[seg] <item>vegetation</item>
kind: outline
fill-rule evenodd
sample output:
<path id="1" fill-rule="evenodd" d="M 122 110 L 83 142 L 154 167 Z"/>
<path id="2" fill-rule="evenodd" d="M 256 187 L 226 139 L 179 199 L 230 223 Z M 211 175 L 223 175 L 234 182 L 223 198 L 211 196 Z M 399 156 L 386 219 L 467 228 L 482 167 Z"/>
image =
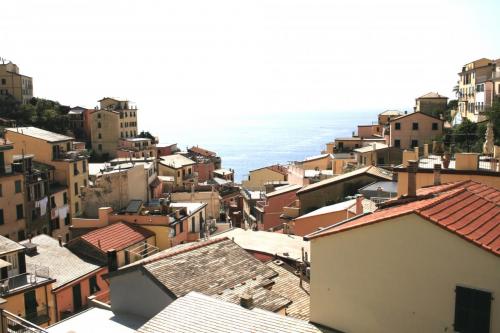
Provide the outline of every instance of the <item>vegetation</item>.
<path id="1" fill-rule="evenodd" d="M 65 134 L 69 129 L 69 120 L 67 114 L 70 108 L 55 101 L 38 98 L 32 98 L 28 104 L 24 105 L 17 101 L 11 95 L 2 95 L 0 98 L 0 117 L 15 120 L 18 126 L 33 126 L 42 128 L 47 130 Z"/>
<path id="2" fill-rule="evenodd" d="M 455 152 L 476 152 L 481 153 L 485 138 L 487 122 L 490 121 L 493 123 L 493 127 L 495 140 L 495 145 L 500 145 L 500 99 L 493 102 L 493 106 L 485 112 L 486 114 L 487 121 L 480 123 L 474 123 L 465 118 L 460 125 L 458 125 L 448 131 L 444 136 L 443 141 L 450 151 Z"/>

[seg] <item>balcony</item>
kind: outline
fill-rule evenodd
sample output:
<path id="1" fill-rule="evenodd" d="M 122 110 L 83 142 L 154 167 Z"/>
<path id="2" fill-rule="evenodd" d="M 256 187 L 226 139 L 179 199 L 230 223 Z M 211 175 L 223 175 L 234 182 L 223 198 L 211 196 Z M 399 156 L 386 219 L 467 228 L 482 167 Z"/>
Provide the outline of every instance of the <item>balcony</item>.
<path id="1" fill-rule="evenodd" d="M 1 325 L 0 332 L 20 333 L 46 333 L 47 331 L 31 322 L 15 315 L 5 310 L 0 311 Z"/>
<path id="2" fill-rule="evenodd" d="M 50 319 L 49 309 L 50 308 L 46 307 L 43 309 L 35 312 L 29 313 L 27 313 L 24 317 L 26 320 L 36 325 L 39 325 L 47 323 Z"/>
<path id="3" fill-rule="evenodd" d="M 193 180 L 198 177 L 198 175 L 195 171 L 195 173 L 188 174 L 184 174 L 182 177 L 183 180 L 185 181 L 189 181 Z"/>
<path id="4" fill-rule="evenodd" d="M 87 159 L 89 156 L 87 150 L 74 150 L 72 151 L 60 151 L 55 154 L 53 154 L 53 160 L 74 161 L 82 160 L 83 159 Z"/>
<path id="5" fill-rule="evenodd" d="M 45 283 L 52 281 L 48 275 L 48 267 L 39 267 L 35 269 L 35 274 L 29 273 L 25 273 L 10 277 L 6 279 L 0 280 L 0 296 L 5 297 L 22 290 L 32 288 Z"/>

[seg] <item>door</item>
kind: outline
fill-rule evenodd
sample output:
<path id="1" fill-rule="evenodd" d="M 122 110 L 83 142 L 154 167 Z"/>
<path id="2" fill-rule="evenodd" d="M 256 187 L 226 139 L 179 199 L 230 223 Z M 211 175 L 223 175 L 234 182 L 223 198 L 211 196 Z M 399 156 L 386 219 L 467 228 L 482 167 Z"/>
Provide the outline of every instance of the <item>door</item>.
<path id="1" fill-rule="evenodd" d="M 25 311 L 26 317 L 29 320 L 35 317 L 36 317 L 37 311 L 37 304 L 36 299 L 35 290 L 32 290 L 25 293 L 24 292 Z"/>
<path id="2" fill-rule="evenodd" d="M 79 283 L 78 284 L 74 286 L 73 286 L 72 290 L 73 296 L 73 311 L 75 312 L 79 311 L 82 307 L 81 287 Z"/>

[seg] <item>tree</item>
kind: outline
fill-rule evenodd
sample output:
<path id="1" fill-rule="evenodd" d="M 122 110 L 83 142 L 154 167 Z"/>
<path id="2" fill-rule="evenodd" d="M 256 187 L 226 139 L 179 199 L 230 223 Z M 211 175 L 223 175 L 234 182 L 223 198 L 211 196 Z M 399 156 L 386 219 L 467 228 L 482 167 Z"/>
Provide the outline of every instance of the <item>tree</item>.
<path id="1" fill-rule="evenodd" d="M 494 101 L 493 102 L 491 107 L 486 110 L 486 117 L 488 121 L 492 122 L 495 141 L 495 145 L 500 145 L 500 98 L 499 98 Z"/>

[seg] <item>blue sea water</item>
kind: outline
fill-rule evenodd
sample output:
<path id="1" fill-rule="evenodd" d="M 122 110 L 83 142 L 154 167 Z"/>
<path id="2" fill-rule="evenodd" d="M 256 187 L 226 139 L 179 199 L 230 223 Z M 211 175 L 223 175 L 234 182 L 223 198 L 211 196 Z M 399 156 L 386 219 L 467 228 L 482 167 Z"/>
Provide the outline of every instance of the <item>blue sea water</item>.
<path id="1" fill-rule="evenodd" d="M 224 116 L 219 118 L 199 118 L 181 126 L 161 126 L 157 124 L 148 125 L 150 129 L 155 135 L 159 135 L 161 143 L 177 143 L 180 149 L 185 150 L 187 146 L 197 145 L 216 152 L 222 159 L 223 167 L 235 169 L 236 181 L 240 181 L 246 177 L 251 170 L 277 163 L 283 164 L 293 161 L 301 160 L 306 157 L 320 154 L 325 148 L 325 143 L 333 141 L 335 137 L 350 136 L 358 124 L 370 124 L 376 120 L 377 111 L 359 111 L 357 112 L 314 112 L 282 114 Z"/>

